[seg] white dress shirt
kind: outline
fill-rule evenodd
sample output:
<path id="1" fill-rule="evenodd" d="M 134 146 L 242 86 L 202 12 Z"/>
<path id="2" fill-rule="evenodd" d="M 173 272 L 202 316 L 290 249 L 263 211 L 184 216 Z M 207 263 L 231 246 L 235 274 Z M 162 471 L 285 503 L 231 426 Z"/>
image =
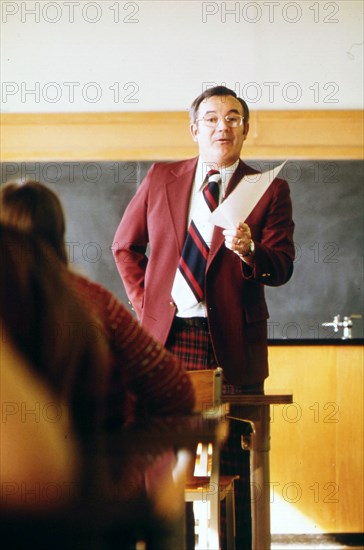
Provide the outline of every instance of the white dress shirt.
<path id="1" fill-rule="evenodd" d="M 202 158 L 199 157 L 192 188 L 189 207 L 188 221 L 187 230 L 193 217 L 194 220 L 198 215 L 200 201 L 204 200 L 202 191 L 207 174 L 209 170 L 214 169 L 220 170 L 221 180 L 220 203 L 223 199 L 230 180 L 238 165 L 239 159 L 232 165 L 228 167 L 217 167 L 213 164 L 204 162 Z M 196 302 L 194 306 L 187 308 L 179 308 L 176 315 L 179 317 L 187 318 L 194 317 L 206 317 L 207 315 L 206 305 L 204 301 L 200 302 Z"/>

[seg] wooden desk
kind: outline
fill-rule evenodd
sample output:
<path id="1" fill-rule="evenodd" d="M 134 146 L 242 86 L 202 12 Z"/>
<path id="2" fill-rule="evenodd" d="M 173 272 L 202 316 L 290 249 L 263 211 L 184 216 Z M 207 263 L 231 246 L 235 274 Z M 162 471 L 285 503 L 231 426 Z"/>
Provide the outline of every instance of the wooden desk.
<path id="1" fill-rule="evenodd" d="M 132 488 L 136 480 L 146 480 L 146 485 L 150 487 L 148 480 L 152 479 L 152 490 L 150 494 L 151 503 L 153 508 L 157 507 L 160 513 L 155 515 L 155 526 L 162 521 L 162 527 L 167 528 L 165 535 L 160 537 L 157 545 L 151 547 L 160 550 L 169 550 L 173 548 L 184 550 L 186 541 L 185 520 L 185 480 L 184 476 L 178 480 L 172 479 L 168 470 L 168 456 L 172 448 L 174 451 L 185 450 L 190 451 L 191 463 L 187 459 L 185 474 L 194 466 L 194 459 L 197 443 L 211 443 L 215 446 L 220 446 L 227 437 L 229 423 L 226 419 L 225 413 L 227 406 L 222 406 L 185 416 L 180 416 L 160 418 L 150 418 L 147 423 L 125 429 L 121 435 L 117 434 L 113 451 L 114 463 L 116 467 L 122 465 L 120 478 L 117 482 L 117 492 L 127 501 L 128 495 L 124 489 Z M 161 456 L 163 463 L 163 456 L 167 457 L 167 470 L 158 469 L 158 461 Z M 154 462 L 157 466 L 156 476 L 144 477 Z M 162 534 L 164 529 L 159 529 Z"/>
<path id="2" fill-rule="evenodd" d="M 244 436 L 242 442 L 242 449 L 250 451 L 250 470 L 252 521 L 252 550 L 269 550 L 271 545 L 270 536 L 270 473 L 269 462 L 270 440 L 270 405 L 289 404 L 293 401 L 292 394 L 272 392 L 266 395 L 255 395 L 223 396 L 223 401 L 227 402 L 233 408 L 228 418 L 250 423 L 253 431 L 249 437 Z"/>

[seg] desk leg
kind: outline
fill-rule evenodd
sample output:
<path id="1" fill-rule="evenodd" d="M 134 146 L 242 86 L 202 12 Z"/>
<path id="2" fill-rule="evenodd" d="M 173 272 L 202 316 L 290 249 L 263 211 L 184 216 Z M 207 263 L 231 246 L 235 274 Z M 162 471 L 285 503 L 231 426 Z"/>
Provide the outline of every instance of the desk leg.
<path id="1" fill-rule="evenodd" d="M 269 461 L 270 439 L 270 409 L 269 405 L 255 406 L 255 410 L 246 415 L 246 419 L 252 426 L 252 433 L 249 438 L 244 438 L 242 445 L 243 449 L 250 450 L 250 466 L 251 496 L 252 522 L 252 550 L 270 550 L 271 545 L 270 534 L 270 478 Z"/>

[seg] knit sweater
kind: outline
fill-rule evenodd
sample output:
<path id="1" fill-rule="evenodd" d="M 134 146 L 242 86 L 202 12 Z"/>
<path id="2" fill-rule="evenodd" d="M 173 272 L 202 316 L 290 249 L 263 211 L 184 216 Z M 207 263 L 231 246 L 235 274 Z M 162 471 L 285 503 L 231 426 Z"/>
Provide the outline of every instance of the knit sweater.
<path id="1" fill-rule="evenodd" d="M 107 367 L 108 386 L 106 400 L 106 426 L 115 429 L 133 420 L 145 417 L 184 414 L 190 413 L 194 405 L 194 391 L 189 378 L 180 362 L 146 332 L 117 298 L 103 286 L 86 278 L 79 274 L 70 271 L 71 285 L 81 303 L 92 313 L 97 322 L 98 330 L 101 330 L 109 348 L 109 363 Z"/>

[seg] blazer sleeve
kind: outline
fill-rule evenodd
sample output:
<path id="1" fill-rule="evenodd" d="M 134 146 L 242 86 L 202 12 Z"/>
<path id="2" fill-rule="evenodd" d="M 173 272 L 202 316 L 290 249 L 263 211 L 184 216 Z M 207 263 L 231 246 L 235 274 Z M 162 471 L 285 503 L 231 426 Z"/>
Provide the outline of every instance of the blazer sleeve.
<path id="1" fill-rule="evenodd" d="M 293 240 L 294 224 L 292 217 L 292 206 L 289 187 L 285 180 L 276 179 L 271 190 L 246 220 L 252 231 L 252 237 L 255 243 L 254 265 L 250 267 L 242 261 L 243 277 L 270 286 L 278 286 L 287 282 L 293 274 L 293 263 L 295 255 L 295 249 Z"/>
<path id="2" fill-rule="evenodd" d="M 145 274 L 148 262 L 148 258 L 146 254 L 149 238 L 148 234 L 147 215 L 149 188 L 154 169 L 153 165 L 126 209 L 115 235 L 112 247 L 113 253 L 117 268 L 124 284 L 127 295 L 139 319 L 140 319 L 143 305 Z"/>

